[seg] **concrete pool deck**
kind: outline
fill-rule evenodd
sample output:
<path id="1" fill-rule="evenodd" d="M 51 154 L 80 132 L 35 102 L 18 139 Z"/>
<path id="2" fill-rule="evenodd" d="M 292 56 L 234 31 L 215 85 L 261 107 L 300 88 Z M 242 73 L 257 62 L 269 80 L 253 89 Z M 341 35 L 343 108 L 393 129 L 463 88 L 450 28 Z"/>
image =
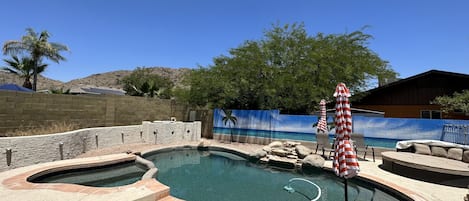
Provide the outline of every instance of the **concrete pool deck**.
<path id="1" fill-rule="evenodd" d="M 187 145 L 196 146 L 201 142 L 193 142 L 189 143 L 185 143 L 161 145 L 141 144 L 133 144 L 117 146 L 108 148 L 89 151 L 79 156 L 78 159 L 74 159 L 34 165 L 3 172 L 0 172 L 0 196 L 1 200 L 9 201 L 34 200 L 45 200 L 49 201 L 68 200 L 72 201 L 77 200 L 97 201 L 100 200 L 161 200 L 167 201 L 179 199 L 169 196 L 165 193 L 158 197 L 150 191 L 157 189 L 162 189 L 166 192 L 166 187 L 158 182 L 148 181 L 143 180 L 127 186 L 112 188 L 99 188 L 85 187 L 78 185 L 68 184 L 69 190 L 56 190 L 57 186 L 62 184 L 34 184 L 24 181 L 24 176 L 33 171 L 44 170 L 52 166 L 57 166 L 92 162 L 97 163 L 104 161 L 115 160 L 122 160 L 126 158 L 133 157 L 123 153 L 130 150 L 134 152 L 143 152 L 158 148 Z M 460 201 L 464 200 L 464 196 L 469 193 L 468 188 L 458 188 L 420 181 L 400 176 L 382 169 L 378 166 L 382 164 L 381 159 L 377 159 L 376 162 L 368 161 L 360 161 L 360 171 L 359 176 L 370 179 L 391 187 L 418 201 L 424 200 L 435 201 Z M 204 145 L 224 147 L 239 150 L 243 152 L 250 152 L 262 148 L 264 145 L 237 143 L 224 143 L 212 140 L 204 140 Z M 329 169 L 332 165 L 332 161 L 328 160 L 323 166 Z M 18 175 L 23 175 L 22 179 L 18 179 Z"/>

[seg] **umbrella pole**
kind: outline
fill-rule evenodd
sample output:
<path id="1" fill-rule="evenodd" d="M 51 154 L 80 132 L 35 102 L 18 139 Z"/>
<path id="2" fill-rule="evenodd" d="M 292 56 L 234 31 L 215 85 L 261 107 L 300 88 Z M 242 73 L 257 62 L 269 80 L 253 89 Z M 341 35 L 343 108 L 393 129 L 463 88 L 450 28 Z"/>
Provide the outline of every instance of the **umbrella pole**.
<path id="1" fill-rule="evenodd" d="M 348 201 L 348 183 L 346 178 L 344 178 L 344 186 L 345 198 L 344 196 L 345 200 L 346 201 Z"/>

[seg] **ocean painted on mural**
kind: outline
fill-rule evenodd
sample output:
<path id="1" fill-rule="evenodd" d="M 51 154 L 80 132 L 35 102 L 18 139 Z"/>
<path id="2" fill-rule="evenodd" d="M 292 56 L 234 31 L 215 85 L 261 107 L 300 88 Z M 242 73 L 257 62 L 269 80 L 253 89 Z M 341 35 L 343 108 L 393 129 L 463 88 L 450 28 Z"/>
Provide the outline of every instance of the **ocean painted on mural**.
<path id="1" fill-rule="evenodd" d="M 316 141 L 316 125 L 318 121 L 318 116 L 312 115 L 288 115 L 280 114 L 278 110 L 231 110 L 231 114 L 226 115 L 224 111 L 219 109 L 214 109 L 214 126 L 213 130 L 214 134 L 224 135 L 245 136 L 278 139 L 286 139 L 308 141 Z M 469 125 L 469 121 L 465 120 L 418 119 L 408 118 L 393 118 L 371 117 L 360 116 L 352 114 L 353 124 L 353 132 L 364 134 L 366 143 L 371 146 L 394 148 L 397 141 L 404 140 L 419 140 L 423 139 L 430 140 L 441 140 L 443 132 L 444 125 L 452 124 L 461 125 Z M 333 127 L 333 116 L 326 117 L 330 126 L 329 134 L 331 138 L 334 136 L 335 131 Z"/>

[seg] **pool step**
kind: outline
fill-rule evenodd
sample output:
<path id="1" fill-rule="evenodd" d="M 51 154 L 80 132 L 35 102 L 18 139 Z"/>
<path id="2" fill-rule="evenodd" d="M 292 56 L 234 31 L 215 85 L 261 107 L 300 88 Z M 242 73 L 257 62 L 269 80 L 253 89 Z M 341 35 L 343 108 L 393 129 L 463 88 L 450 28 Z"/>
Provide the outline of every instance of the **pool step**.
<path id="1" fill-rule="evenodd" d="M 386 193 L 378 189 L 375 189 L 373 196 L 373 201 L 398 201 L 398 199 L 391 197 Z"/>
<path id="2" fill-rule="evenodd" d="M 357 186 L 354 187 L 357 189 L 358 193 L 357 198 L 354 200 L 372 200 L 372 199 L 374 195 L 374 191 L 363 187 Z"/>

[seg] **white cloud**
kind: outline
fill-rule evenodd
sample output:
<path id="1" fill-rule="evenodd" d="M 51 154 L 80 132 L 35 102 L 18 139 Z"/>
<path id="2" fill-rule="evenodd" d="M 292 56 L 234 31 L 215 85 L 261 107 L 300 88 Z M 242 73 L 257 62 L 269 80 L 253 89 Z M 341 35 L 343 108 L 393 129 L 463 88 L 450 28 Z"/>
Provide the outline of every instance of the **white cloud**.
<path id="1" fill-rule="evenodd" d="M 312 124 L 305 124 L 299 123 L 296 123 L 292 124 L 287 124 L 281 125 L 279 124 L 275 129 L 276 131 L 280 131 L 297 132 L 310 133 L 314 133 L 315 131 L 315 130 L 312 126 Z"/>
<path id="2" fill-rule="evenodd" d="M 368 137 L 386 138 L 395 139 L 439 139 L 441 135 L 441 129 L 436 129 L 424 131 L 417 125 L 408 125 L 405 120 L 399 121 L 395 120 L 391 121 L 383 119 L 383 121 L 375 121 L 371 119 L 369 120 L 363 120 L 359 119 L 354 121 L 354 132 L 362 133 Z"/>
<path id="3" fill-rule="evenodd" d="M 257 129 L 260 130 L 269 130 L 274 128 L 274 124 L 273 126 L 269 118 L 265 119 L 262 119 L 252 115 L 251 116 L 243 117 L 237 117 L 237 122 L 235 126 L 237 128 Z"/>

